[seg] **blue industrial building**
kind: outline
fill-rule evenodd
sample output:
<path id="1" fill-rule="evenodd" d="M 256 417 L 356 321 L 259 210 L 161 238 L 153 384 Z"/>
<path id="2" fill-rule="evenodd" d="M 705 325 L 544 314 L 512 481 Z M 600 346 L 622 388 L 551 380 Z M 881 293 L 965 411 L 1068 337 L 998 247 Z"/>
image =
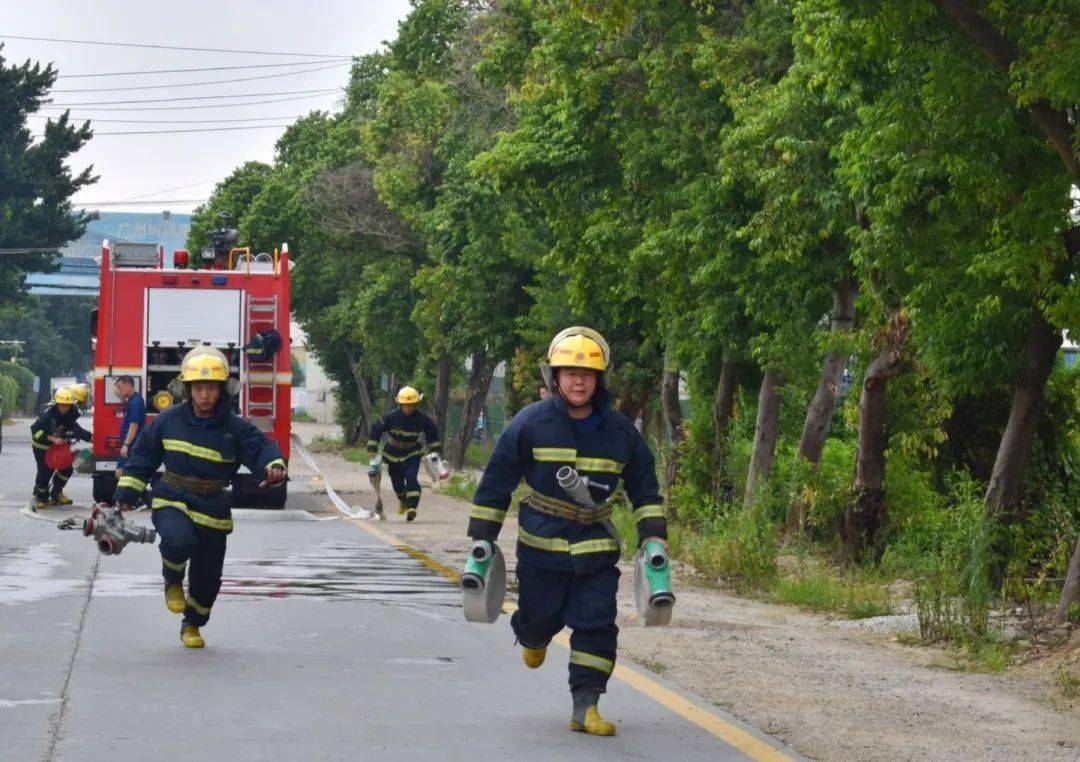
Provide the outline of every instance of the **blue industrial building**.
<path id="1" fill-rule="evenodd" d="M 93 296 L 99 292 L 99 265 L 97 259 L 100 255 L 103 240 L 163 244 L 167 253 L 184 248 L 191 223 L 191 215 L 166 212 L 147 213 L 131 212 L 95 212 L 82 237 L 63 247 L 58 263 L 59 270 L 49 273 L 36 273 L 28 275 L 26 282 L 30 293 L 47 296 L 56 295 Z"/>

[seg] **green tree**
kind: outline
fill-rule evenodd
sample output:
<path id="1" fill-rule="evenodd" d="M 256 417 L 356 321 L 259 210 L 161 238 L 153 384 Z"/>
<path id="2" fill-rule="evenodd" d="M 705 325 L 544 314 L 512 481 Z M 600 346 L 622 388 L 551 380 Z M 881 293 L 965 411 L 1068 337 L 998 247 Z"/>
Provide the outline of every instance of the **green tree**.
<path id="1" fill-rule="evenodd" d="M 51 64 L 44 67 L 28 60 L 21 65 L 9 65 L 2 54 L 4 46 L 0 43 L 0 222 L 0 249 L 41 248 L 58 247 L 82 235 L 87 220 L 73 211 L 70 199 L 76 192 L 96 181 L 91 166 L 74 175 L 66 161 L 86 143 L 92 135 L 88 121 L 81 126 L 72 125 L 67 111 L 59 118 L 46 120 L 41 139 L 34 140 L 27 117 L 41 108 L 58 74 Z M 25 273 L 49 270 L 53 263 L 49 253 L 26 253 L 4 256 L 4 266 L 0 271 L 0 299 L 11 299 L 20 293 Z"/>
<path id="2" fill-rule="evenodd" d="M 190 227 L 186 245 L 193 256 L 198 257 L 203 250 L 212 247 L 210 233 L 222 227 L 222 213 L 229 215 L 227 227 L 236 226 L 266 182 L 272 170 L 271 166 L 261 162 L 250 161 L 235 170 L 226 178 L 217 184 L 209 200 L 196 208 L 192 214 Z"/>

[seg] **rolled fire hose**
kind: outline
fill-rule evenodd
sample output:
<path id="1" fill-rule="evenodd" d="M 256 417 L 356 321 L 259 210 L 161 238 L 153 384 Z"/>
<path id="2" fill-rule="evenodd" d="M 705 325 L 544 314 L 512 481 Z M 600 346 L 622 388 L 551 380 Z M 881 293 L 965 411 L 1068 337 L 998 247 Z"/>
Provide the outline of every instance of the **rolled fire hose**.
<path id="1" fill-rule="evenodd" d="M 480 623 L 494 623 L 502 611 L 506 593 L 506 572 L 505 557 L 496 543 L 480 540 L 475 542 L 470 550 L 465 570 L 460 579 L 463 595 L 463 611 L 466 621 Z"/>

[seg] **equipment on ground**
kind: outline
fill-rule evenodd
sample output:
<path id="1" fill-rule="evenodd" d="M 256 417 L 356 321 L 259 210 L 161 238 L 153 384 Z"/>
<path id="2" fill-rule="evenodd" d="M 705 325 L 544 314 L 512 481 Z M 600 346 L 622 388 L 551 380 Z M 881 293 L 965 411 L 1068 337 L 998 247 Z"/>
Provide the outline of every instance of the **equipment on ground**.
<path id="1" fill-rule="evenodd" d="M 155 530 L 124 519 L 120 507 L 110 507 L 104 503 L 99 503 L 83 523 L 83 536 L 93 536 L 101 553 L 105 555 L 119 555 L 129 542 L 154 544 L 158 536 Z"/>
<path id="2" fill-rule="evenodd" d="M 675 597 L 671 588 L 671 565 L 667 552 L 662 543 L 654 540 L 646 542 L 638 551 L 635 560 L 635 578 L 634 583 L 636 608 L 639 618 L 646 627 L 668 625 L 671 620 Z"/>
<path id="3" fill-rule="evenodd" d="M 425 469 L 432 480 L 436 481 L 448 478 L 450 474 L 449 470 L 437 452 L 433 452 L 423 457 L 423 462 Z"/>
<path id="4" fill-rule="evenodd" d="M 481 623 L 494 623 L 502 611 L 506 593 L 506 570 L 505 557 L 496 543 L 484 540 L 477 540 L 471 547 L 465 570 L 460 579 L 463 595 L 463 611 L 467 621 Z"/>

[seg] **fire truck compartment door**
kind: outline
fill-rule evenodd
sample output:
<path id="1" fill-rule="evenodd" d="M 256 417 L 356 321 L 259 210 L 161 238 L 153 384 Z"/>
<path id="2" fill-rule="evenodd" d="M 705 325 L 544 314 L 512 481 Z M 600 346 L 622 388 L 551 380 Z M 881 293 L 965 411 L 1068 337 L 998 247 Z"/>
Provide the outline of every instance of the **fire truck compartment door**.
<path id="1" fill-rule="evenodd" d="M 147 343 L 160 342 L 164 345 L 198 342 L 217 346 L 238 345 L 242 344 L 242 290 L 152 289 L 147 289 Z"/>

